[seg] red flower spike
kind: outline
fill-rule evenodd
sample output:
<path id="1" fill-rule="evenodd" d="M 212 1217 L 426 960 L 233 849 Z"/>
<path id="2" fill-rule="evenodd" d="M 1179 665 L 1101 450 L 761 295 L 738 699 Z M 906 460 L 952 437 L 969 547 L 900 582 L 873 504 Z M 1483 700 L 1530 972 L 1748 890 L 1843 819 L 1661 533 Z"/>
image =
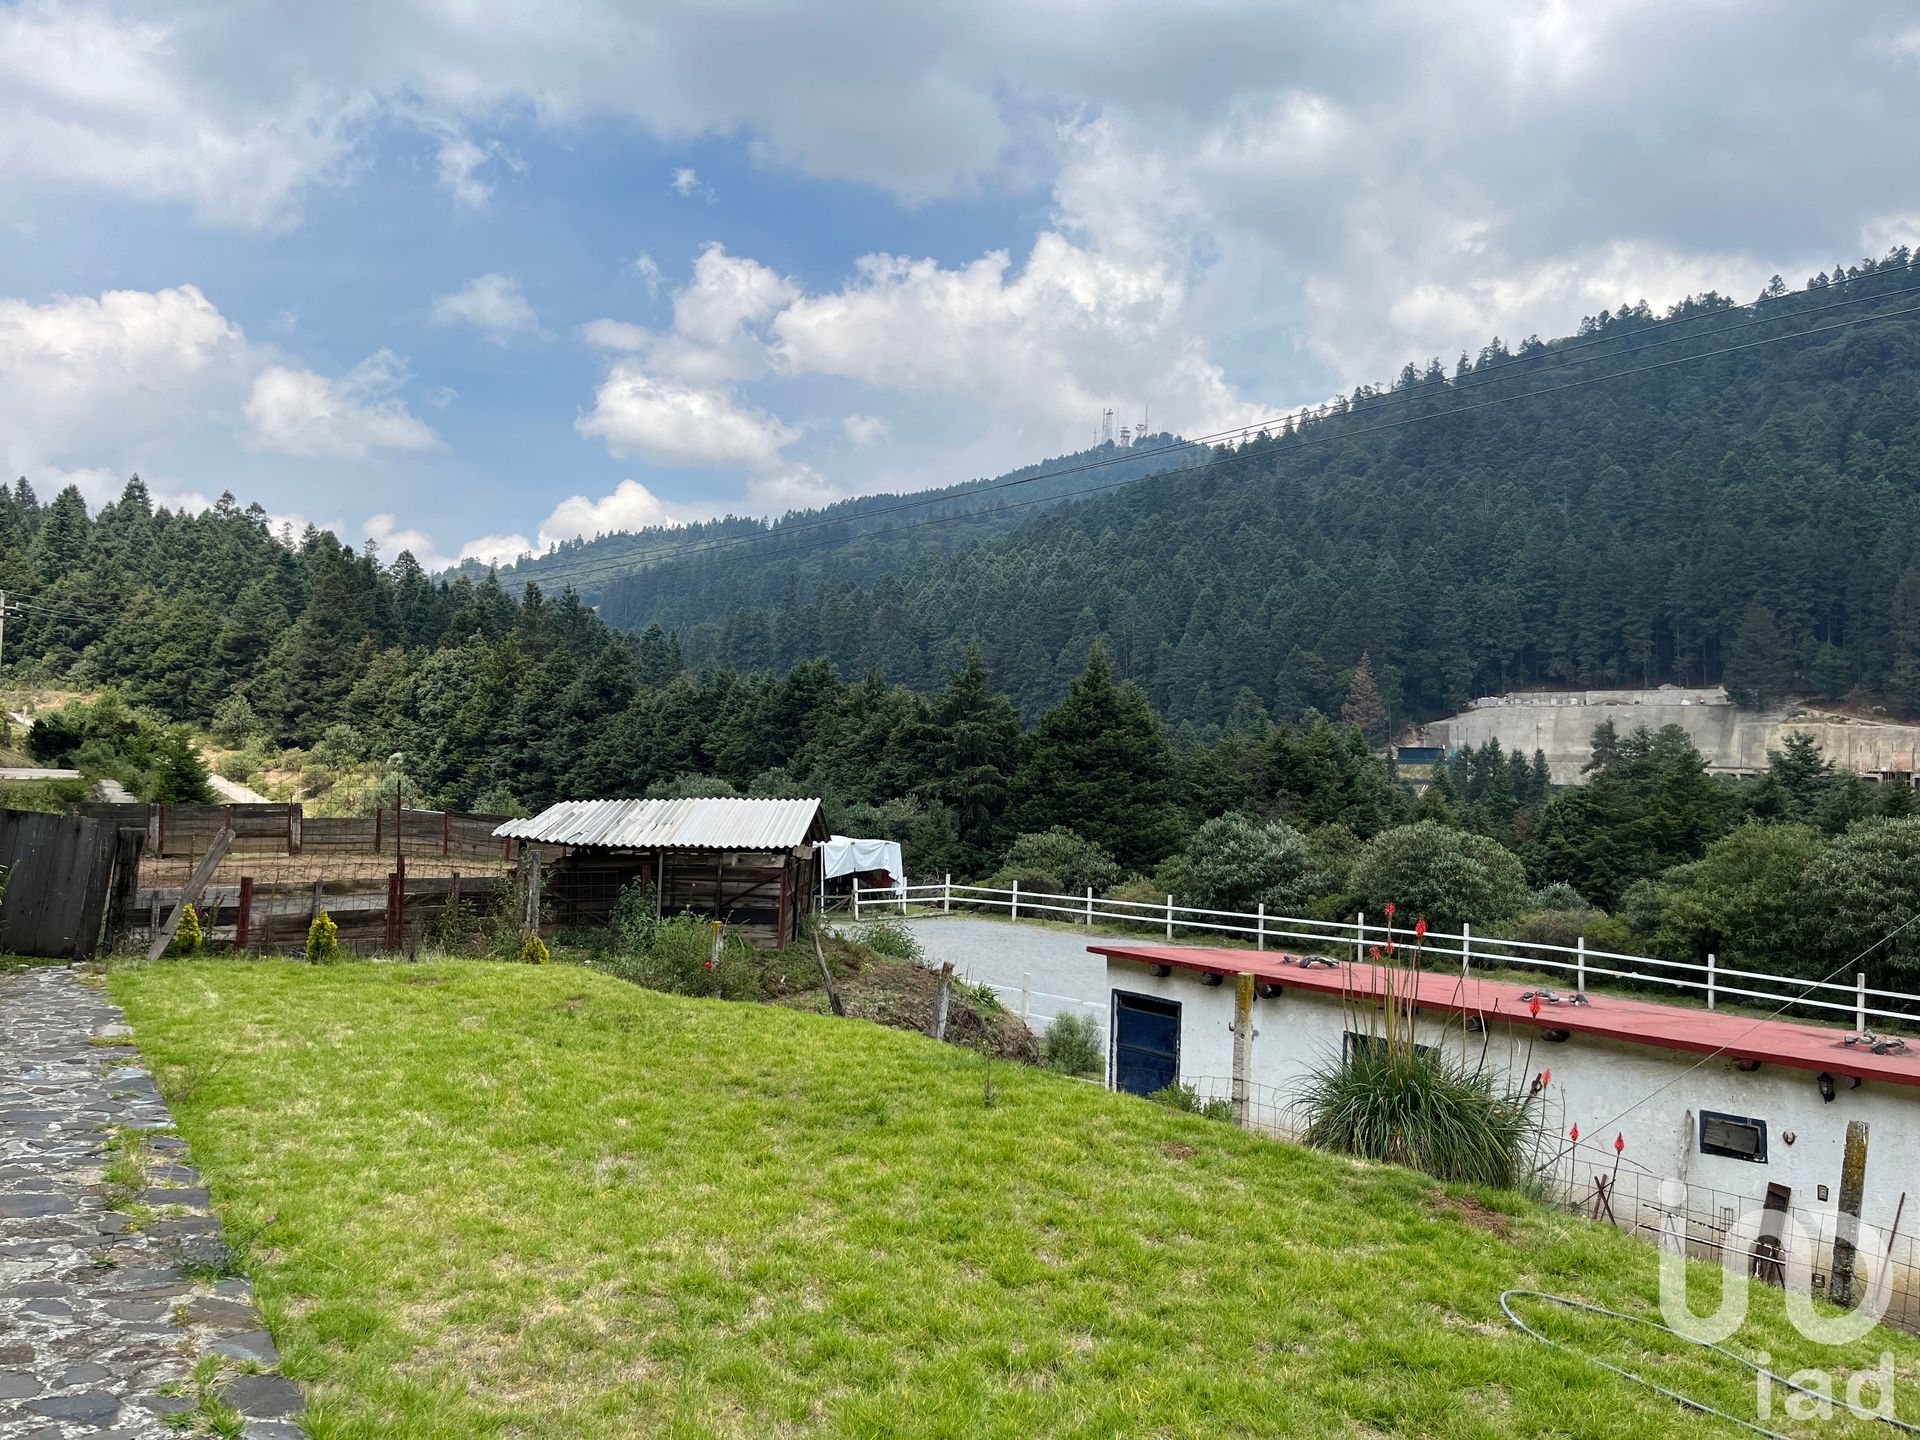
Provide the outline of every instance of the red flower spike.
<path id="1" fill-rule="evenodd" d="M 1614 1147 L 1617 1154 L 1623 1153 L 1625 1148 L 1624 1135 L 1622 1133 L 1617 1134 Z"/>
<path id="2" fill-rule="evenodd" d="M 704 968 L 711 970 L 714 968 L 713 961 L 709 959 L 703 962 Z"/>
<path id="3" fill-rule="evenodd" d="M 1540 998 L 1536 995 L 1531 999 L 1529 1007 L 1531 1014 L 1536 1017 L 1541 1013 L 1542 1005 Z"/>
<path id="4" fill-rule="evenodd" d="M 1547 1069 L 1543 1071 L 1542 1078 L 1543 1085 L 1551 1085 L 1551 1070 Z"/>
<path id="5" fill-rule="evenodd" d="M 1580 1132 L 1577 1123 L 1571 1127 L 1570 1133 L 1570 1137 L 1573 1142 L 1578 1143 Z"/>
<path id="6" fill-rule="evenodd" d="M 1396 914 L 1396 906 L 1393 902 L 1387 902 L 1384 907 L 1385 913 L 1390 919 Z"/>
<path id="7" fill-rule="evenodd" d="M 1388 956 L 1392 956 L 1395 952 L 1395 944 L 1390 937 L 1385 948 L 1385 952 Z"/>
<path id="8" fill-rule="evenodd" d="M 1417 919 L 1414 931 L 1416 938 L 1424 938 L 1427 932 L 1427 922 L 1426 917 L 1422 916 Z"/>
<path id="9" fill-rule="evenodd" d="M 1383 959 L 1383 953 L 1380 946 L 1376 945 L 1370 948 L 1369 954 L 1369 958 L 1373 961 L 1377 963 Z"/>

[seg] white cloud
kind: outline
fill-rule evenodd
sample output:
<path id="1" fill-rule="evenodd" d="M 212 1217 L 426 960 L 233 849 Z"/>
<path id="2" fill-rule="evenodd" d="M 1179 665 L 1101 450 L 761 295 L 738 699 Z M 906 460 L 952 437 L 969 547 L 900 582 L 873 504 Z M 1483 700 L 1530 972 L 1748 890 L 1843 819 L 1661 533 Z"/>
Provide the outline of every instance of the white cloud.
<path id="1" fill-rule="evenodd" d="M 424 397 L 425 402 L 437 409 L 445 409 L 458 399 L 458 391 L 450 386 L 441 385 L 430 389 Z"/>
<path id="2" fill-rule="evenodd" d="M 642 252 L 630 264 L 631 272 L 643 281 L 650 298 L 657 298 L 664 282 L 664 278 L 660 267 L 650 254 Z"/>
<path id="3" fill-rule="evenodd" d="M 362 527 L 363 536 L 374 543 L 383 562 L 391 565 L 402 552 L 410 552 L 424 571 L 435 572 L 449 568 L 454 562 L 439 554 L 432 537 L 417 528 L 400 528 L 391 513 L 378 513 L 368 517 Z"/>
<path id="4" fill-rule="evenodd" d="M 516 533 L 508 535 L 490 535 L 477 538 L 463 545 L 457 557 L 457 562 L 463 563 L 469 560 L 477 560 L 489 565 L 506 565 L 534 552 L 534 547 L 525 536 Z"/>
<path id="5" fill-rule="evenodd" d="M 651 378 L 636 360 L 621 360 L 612 367 L 596 392 L 593 410 L 575 420 L 578 433 L 602 439 L 614 457 L 639 455 L 659 465 L 760 468 L 773 464 L 797 433 L 767 412 L 740 403 L 724 389 L 691 386 Z"/>
<path id="6" fill-rule="evenodd" d="M 592 537 L 601 534 L 675 526 L 682 524 L 648 488 L 637 481 L 626 479 L 610 494 L 593 501 L 582 495 L 574 495 L 559 503 L 540 525 L 538 535 L 541 548 L 566 540 Z"/>
<path id="7" fill-rule="evenodd" d="M 462 132 L 448 130 L 440 141 L 436 156 L 439 184 L 459 203 L 473 209 L 483 208 L 491 197 L 493 187 L 479 177 L 478 171 L 493 157 L 495 146 L 478 144 Z"/>
<path id="8" fill-rule="evenodd" d="M 715 203 L 717 195 L 712 186 L 701 179 L 693 168 L 675 167 L 672 172 L 669 190 L 683 198 L 702 198 L 709 204 Z"/>
<path id="9" fill-rule="evenodd" d="M 841 423 L 844 433 L 852 443 L 863 446 L 876 443 L 887 438 L 891 432 L 891 427 L 885 419 L 870 415 L 855 414 L 844 417 Z"/>
<path id="10" fill-rule="evenodd" d="M 250 442 L 257 448 L 295 457 L 362 460 L 379 450 L 424 451 L 440 444 L 433 430 L 412 414 L 397 393 L 410 377 L 399 357 L 382 348 L 338 379 L 277 364 L 266 367 L 255 379 L 243 411 L 251 427 Z"/>
<path id="11" fill-rule="evenodd" d="M 252 360 L 245 337 L 198 288 L 189 285 L 158 291 L 109 290 L 98 297 L 58 297 L 41 304 L 0 297 L 0 454 L 10 475 L 55 467 L 108 477 L 100 483 L 116 495 L 126 473 L 117 469 L 123 459 L 130 468 L 150 458 L 153 448 L 194 430 L 236 405 Z"/>
<path id="12" fill-rule="evenodd" d="M 525 296 L 518 279 L 498 273 L 487 273 L 477 277 L 456 291 L 436 296 L 429 311 L 429 323 L 438 326 L 471 326 L 495 344 L 504 346 L 521 335 L 538 335 L 541 329 L 537 315 Z"/>
<path id="13" fill-rule="evenodd" d="M 1911 250 L 1920 246 L 1920 210 L 1912 213 L 1877 216 L 1862 226 L 1860 236 L 1865 253 L 1879 259 L 1896 246 L 1905 245 Z"/>

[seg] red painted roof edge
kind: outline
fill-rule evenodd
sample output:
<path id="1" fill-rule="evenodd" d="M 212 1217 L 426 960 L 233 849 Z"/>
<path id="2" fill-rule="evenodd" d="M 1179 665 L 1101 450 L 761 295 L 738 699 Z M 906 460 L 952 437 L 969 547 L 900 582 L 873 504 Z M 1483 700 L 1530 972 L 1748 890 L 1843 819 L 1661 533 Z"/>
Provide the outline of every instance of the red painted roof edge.
<path id="1" fill-rule="evenodd" d="M 1754 1018 L 1611 995 L 1592 996 L 1588 1005 L 1545 1004 L 1536 1017 L 1522 994 L 1546 988 L 1546 982 L 1518 983 L 1473 977 L 1463 984 L 1460 975 L 1439 971 L 1422 971 L 1415 1003 L 1423 1010 L 1458 1013 L 1693 1054 L 1716 1055 L 1920 1088 L 1920 1053 L 1881 1055 L 1840 1045 L 1848 1031 L 1795 1022 Z M 1086 949 L 1104 957 L 1223 975 L 1253 974 L 1257 979 L 1317 993 L 1374 1000 L 1385 991 L 1378 968 L 1341 961 L 1334 968 L 1301 966 L 1306 957 L 1276 952 L 1250 952 L 1202 947 L 1100 943 Z"/>

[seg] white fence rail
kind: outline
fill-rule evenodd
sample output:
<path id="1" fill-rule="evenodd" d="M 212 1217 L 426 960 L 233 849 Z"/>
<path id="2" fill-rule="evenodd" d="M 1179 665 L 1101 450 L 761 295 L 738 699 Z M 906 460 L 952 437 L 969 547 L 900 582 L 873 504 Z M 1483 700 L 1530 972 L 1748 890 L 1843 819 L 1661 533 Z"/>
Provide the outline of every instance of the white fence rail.
<path id="1" fill-rule="evenodd" d="M 1869 987 L 1863 969 L 1847 980 L 1814 980 L 1726 967 L 1710 953 L 1704 964 L 1590 949 L 1583 937 L 1572 947 L 1475 935 L 1464 925 L 1459 933 L 1429 930 L 1423 940 L 1426 957 L 1457 957 L 1464 975 L 1478 962 L 1487 967 L 1513 967 L 1567 975 L 1578 993 L 1585 993 L 1590 979 L 1627 981 L 1702 995 L 1709 1010 L 1724 1001 L 1793 1006 L 1850 1017 L 1855 1032 L 1867 1033 L 1878 1020 L 1913 1022 L 1920 1017 L 1920 994 Z M 1364 912 L 1351 921 L 1324 921 L 1268 913 L 1263 905 L 1253 913 L 1224 911 L 1177 904 L 1172 894 L 1163 903 L 1097 897 L 1091 889 L 1080 895 L 1053 894 L 955 883 L 944 881 L 863 892 L 856 879 L 851 906 L 853 919 L 927 912 L 1005 911 L 1010 918 L 1051 919 L 1091 927 L 1098 921 L 1150 927 L 1170 942 L 1178 932 L 1222 935 L 1251 943 L 1258 952 L 1277 942 L 1294 942 L 1364 961 L 1371 946 L 1414 944 L 1414 929 L 1405 923 L 1369 921 Z M 1897 1001 L 1906 1008 L 1888 1009 L 1878 1001 Z"/>

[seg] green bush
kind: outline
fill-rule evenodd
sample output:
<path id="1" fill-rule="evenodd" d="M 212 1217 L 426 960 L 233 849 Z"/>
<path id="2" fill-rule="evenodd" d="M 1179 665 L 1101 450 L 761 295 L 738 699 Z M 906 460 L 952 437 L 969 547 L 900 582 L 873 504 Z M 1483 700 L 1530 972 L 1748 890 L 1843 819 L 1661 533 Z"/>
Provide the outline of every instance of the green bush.
<path id="1" fill-rule="evenodd" d="M 1073 1076 L 1095 1076 L 1105 1073 L 1105 1048 L 1100 1026 L 1092 1016 L 1076 1012 L 1063 1012 L 1055 1017 L 1046 1030 L 1042 1049 L 1044 1061 L 1050 1069 Z"/>
<path id="2" fill-rule="evenodd" d="M 204 948 L 204 935 L 195 906 L 188 905 L 185 909 L 167 953 L 179 956 L 189 956 L 197 954 Z"/>
<path id="3" fill-rule="evenodd" d="M 1521 1182 L 1536 1137 L 1537 1119 L 1522 1100 L 1496 1092 L 1487 1071 L 1468 1072 L 1440 1048 L 1378 1042 L 1352 1046 L 1348 1054 L 1311 1072 L 1299 1097 L 1308 1119 L 1306 1138 L 1311 1145 L 1363 1158 L 1412 1167 L 1447 1182 L 1513 1188 Z"/>
<path id="4" fill-rule="evenodd" d="M 1520 860 L 1493 839 L 1425 821 L 1388 830 L 1369 841 L 1354 862 L 1349 887 L 1371 917 L 1381 915 L 1386 904 L 1395 903 L 1404 924 L 1423 914 L 1436 929 L 1455 931 L 1462 922 L 1478 925 L 1498 924 L 1518 914 L 1528 893 Z"/>
<path id="5" fill-rule="evenodd" d="M 770 989 L 758 954 L 738 936 L 726 936 L 717 957 L 714 953 L 712 922 L 695 915 L 682 915 L 657 923 L 645 948 L 620 947 L 595 964 L 620 978 L 651 988 L 676 994 L 746 1000 L 764 998 Z"/>
<path id="6" fill-rule="evenodd" d="M 657 912 L 656 892 L 652 886 L 636 879 L 624 886 L 617 897 L 610 919 L 610 928 L 616 944 L 629 950 L 644 952 L 650 948 L 662 922 Z"/>
<path id="7" fill-rule="evenodd" d="M 1120 880 L 1124 872 L 1116 860 L 1098 845 L 1063 827 L 1018 836 L 1010 847 L 999 870 L 984 883 L 991 888 L 1009 889 L 1017 879 L 1022 890 L 1037 893 L 1079 895 L 1090 887 L 1097 893 L 1103 893 Z"/>
<path id="8" fill-rule="evenodd" d="M 1261 821 L 1233 812 L 1208 821 L 1195 832 L 1177 863 L 1181 881 L 1172 887 L 1185 903 L 1204 909 L 1250 913 L 1261 903 L 1281 914 L 1296 914 L 1310 897 L 1315 856 L 1306 836 L 1280 820 Z"/>
<path id="9" fill-rule="evenodd" d="M 923 958 L 923 948 L 909 926 L 898 918 L 884 918 L 868 923 L 863 923 L 854 937 L 858 943 L 880 954 L 904 961 L 917 962 Z"/>
<path id="10" fill-rule="evenodd" d="M 1176 1081 L 1145 1097 L 1150 1101 L 1184 1113 L 1196 1114 L 1212 1120 L 1230 1121 L 1232 1117 L 1231 1101 L 1219 1098 L 1202 1101 L 1193 1086 Z"/>
<path id="11" fill-rule="evenodd" d="M 340 958 L 340 947 L 337 924 L 327 912 L 321 911 L 310 924 L 306 945 L 306 957 L 309 962 L 318 964 L 334 962 Z"/>
<path id="12" fill-rule="evenodd" d="M 549 963 L 551 956 L 549 949 L 537 932 L 529 931 L 526 936 L 520 949 L 518 959 L 524 964 L 543 965 Z"/>

